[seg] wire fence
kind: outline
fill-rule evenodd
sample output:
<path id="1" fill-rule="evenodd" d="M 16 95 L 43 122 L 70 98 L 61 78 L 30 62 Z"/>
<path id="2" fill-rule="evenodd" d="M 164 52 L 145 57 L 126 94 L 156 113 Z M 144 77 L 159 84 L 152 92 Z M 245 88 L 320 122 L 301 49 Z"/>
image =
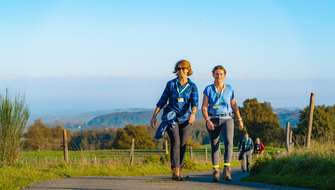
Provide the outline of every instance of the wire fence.
<path id="1" fill-rule="evenodd" d="M 83 164 L 88 163 L 129 163 L 129 165 L 136 163 L 141 163 L 147 161 L 165 161 L 169 160 L 170 155 L 169 151 L 169 147 L 167 139 L 164 144 L 164 148 L 158 149 L 135 149 L 135 140 L 132 138 L 131 149 L 122 149 L 100 150 L 87 150 L 69 151 L 67 144 L 67 136 L 66 131 L 64 128 L 63 139 L 63 151 L 25 151 L 19 161 L 21 163 L 28 164 L 44 164 L 67 163 Z M 185 157 L 191 160 L 198 161 L 207 162 L 211 162 L 211 149 L 207 146 L 200 148 L 194 148 L 191 146 L 187 146 L 186 153 Z M 238 152 L 237 147 L 234 147 L 233 152 L 233 160 L 238 160 Z M 220 156 L 223 160 L 224 146 L 220 145 Z M 276 148 L 271 151 L 276 151 Z"/>
<path id="2" fill-rule="evenodd" d="M 110 150 L 88 150 L 72 151 L 68 151 L 68 163 L 102 163 L 123 162 L 127 163 L 134 162 L 130 164 L 141 162 L 148 160 L 162 160 L 160 159 L 168 160 L 170 157 L 170 152 L 163 149 L 149 149 L 151 150 L 143 149 L 114 149 Z M 45 163 L 61 163 L 65 161 L 63 151 L 23 151 L 20 161 L 22 163 L 36 164 Z M 209 162 L 211 161 L 211 148 L 193 148 L 188 146 L 185 154 L 186 158 L 196 161 Z M 235 151 L 233 153 L 233 159 L 238 159 L 238 154 L 235 147 Z M 220 155 L 223 157 L 224 148 L 220 148 Z"/>

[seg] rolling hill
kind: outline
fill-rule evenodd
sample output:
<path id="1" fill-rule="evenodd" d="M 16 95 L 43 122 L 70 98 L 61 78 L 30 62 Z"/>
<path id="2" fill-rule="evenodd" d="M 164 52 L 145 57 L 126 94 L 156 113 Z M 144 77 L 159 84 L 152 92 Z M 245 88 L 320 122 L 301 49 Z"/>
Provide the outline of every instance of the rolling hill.
<path id="1" fill-rule="evenodd" d="M 149 125 L 150 120 L 152 115 L 152 110 L 143 110 L 139 111 L 131 111 L 115 112 L 107 114 L 102 115 L 95 117 L 87 122 L 85 127 L 90 128 L 97 128 L 102 127 L 106 128 L 109 127 L 113 127 L 118 128 L 123 127 L 128 124 L 145 125 Z M 293 127 L 297 125 L 299 117 L 299 109 L 294 109 L 280 108 L 274 110 L 275 112 L 278 116 L 281 126 L 281 127 L 285 127 L 287 121 L 289 121 Z M 197 119 L 202 119 L 202 117 L 201 112 L 197 112 Z"/>

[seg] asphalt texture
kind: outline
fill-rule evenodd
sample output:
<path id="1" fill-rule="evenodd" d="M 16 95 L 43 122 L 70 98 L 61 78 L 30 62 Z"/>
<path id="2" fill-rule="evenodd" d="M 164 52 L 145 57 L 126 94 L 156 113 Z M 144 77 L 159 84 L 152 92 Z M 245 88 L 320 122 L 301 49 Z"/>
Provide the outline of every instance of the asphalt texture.
<path id="1" fill-rule="evenodd" d="M 32 187 L 27 187 L 26 190 L 133 190 L 175 190 L 179 189 L 184 190 L 233 190 L 248 190 L 263 189 L 286 190 L 301 190 L 302 188 L 272 185 L 260 183 L 242 182 L 240 180 L 249 174 L 244 173 L 237 169 L 233 169 L 233 181 L 224 181 L 221 177 L 220 182 L 216 183 L 212 182 L 212 177 L 211 172 L 195 173 L 191 173 L 184 177 L 184 181 L 173 181 L 170 176 L 156 176 L 134 177 L 115 177 L 109 176 L 103 177 L 99 176 L 79 177 L 75 177 L 53 180 L 47 181 L 30 186 Z"/>

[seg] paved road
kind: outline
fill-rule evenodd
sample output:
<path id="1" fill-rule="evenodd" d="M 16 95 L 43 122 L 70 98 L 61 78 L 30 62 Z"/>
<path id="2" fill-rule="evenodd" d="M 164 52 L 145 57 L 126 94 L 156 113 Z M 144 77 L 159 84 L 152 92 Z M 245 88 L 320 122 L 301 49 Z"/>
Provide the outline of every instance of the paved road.
<path id="1" fill-rule="evenodd" d="M 169 176 L 134 177 L 77 177 L 54 180 L 44 182 L 37 184 L 25 189 L 30 190 L 42 190 L 46 189 L 55 190 L 133 190 L 131 189 L 140 190 L 175 190 L 179 189 L 184 190 L 215 190 L 219 189 L 230 190 L 248 190 L 259 189 L 294 190 L 299 190 L 300 188 L 287 187 L 270 185 L 258 183 L 240 182 L 240 179 L 248 175 L 237 170 L 233 170 L 233 181 L 229 182 L 221 180 L 220 183 L 213 183 L 210 172 L 204 173 L 190 174 L 181 182 L 172 181 Z"/>

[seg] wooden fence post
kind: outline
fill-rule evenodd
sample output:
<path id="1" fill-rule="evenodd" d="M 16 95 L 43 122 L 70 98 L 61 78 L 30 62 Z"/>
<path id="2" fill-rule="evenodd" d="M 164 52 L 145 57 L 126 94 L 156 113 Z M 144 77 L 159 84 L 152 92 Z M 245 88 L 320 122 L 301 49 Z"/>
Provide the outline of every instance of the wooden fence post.
<path id="1" fill-rule="evenodd" d="M 192 161 L 193 157 L 193 149 L 191 145 L 189 151 L 190 149 L 190 158 Z"/>
<path id="2" fill-rule="evenodd" d="M 291 147 L 294 146 L 293 139 L 293 130 L 292 129 L 290 130 L 289 139 L 290 145 Z"/>
<path id="3" fill-rule="evenodd" d="M 68 146 L 67 137 L 67 133 L 66 129 L 63 129 L 63 146 L 64 160 L 67 164 L 68 162 Z"/>
<path id="4" fill-rule="evenodd" d="M 166 139 L 165 142 L 165 155 L 168 155 L 169 153 L 168 147 L 168 143 Z"/>
<path id="5" fill-rule="evenodd" d="M 306 146 L 308 148 L 310 148 L 311 140 L 312 128 L 313 118 L 314 106 L 315 102 L 314 93 L 312 92 L 310 96 L 309 114 L 308 123 L 308 129 L 307 133 Z"/>
<path id="6" fill-rule="evenodd" d="M 95 155 L 94 158 L 93 162 L 96 166 L 97 162 L 97 157 Z"/>
<path id="7" fill-rule="evenodd" d="M 290 152 L 291 150 L 291 140 L 290 136 L 292 135 L 291 131 L 291 127 L 289 122 L 287 122 L 286 127 L 286 131 L 285 129 L 286 136 L 285 147 L 287 152 Z"/>
<path id="8" fill-rule="evenodd" d="M 132 141 L 130 153 L 130 157 L 129 166 L 132 166 L 134 161 L 134 152 L 135 144 L 134 139 L 133 137 Z"/>

